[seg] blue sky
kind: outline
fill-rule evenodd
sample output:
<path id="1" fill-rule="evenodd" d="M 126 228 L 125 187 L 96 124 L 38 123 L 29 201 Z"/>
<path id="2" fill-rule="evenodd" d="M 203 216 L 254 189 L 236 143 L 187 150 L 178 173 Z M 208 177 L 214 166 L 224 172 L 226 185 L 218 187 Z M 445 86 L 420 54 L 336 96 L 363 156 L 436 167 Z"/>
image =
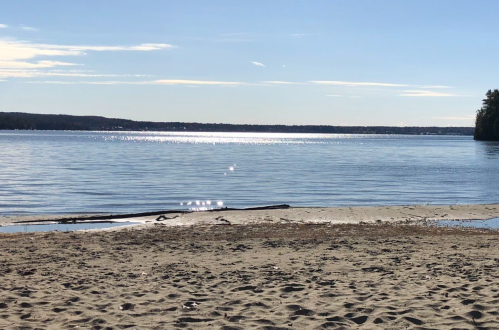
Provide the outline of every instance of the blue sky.
<path id="1" fill-rule="evenodd" d="M 13 1 L 2 1 L 0 13 L 0 111 L 94 115 L 140 120 L 276 124 L 473 126 L 475 113 L 488 89 L 498 88 L 499 46 L 497 42 L 499 1 L 422 0 L 414 1 L 361 0 L 323 1 L 81 1 Z"/>

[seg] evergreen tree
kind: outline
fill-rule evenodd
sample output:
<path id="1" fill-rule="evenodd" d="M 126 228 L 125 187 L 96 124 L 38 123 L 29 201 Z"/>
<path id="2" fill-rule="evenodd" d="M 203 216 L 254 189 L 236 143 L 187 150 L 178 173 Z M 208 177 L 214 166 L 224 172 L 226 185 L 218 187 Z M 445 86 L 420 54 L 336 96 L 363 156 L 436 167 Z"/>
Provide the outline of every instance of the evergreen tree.
<path id="1" fill-rule="evenodd" d="M 476 122 L 476 126 L 474 136 L 475 140 L 499 141 L 499 90 L 495 89 L 494 91 L 490 90 L 486 93 L 486 99 L 483 100 L 483 104 L 481 109 L 477 111 Z"/>

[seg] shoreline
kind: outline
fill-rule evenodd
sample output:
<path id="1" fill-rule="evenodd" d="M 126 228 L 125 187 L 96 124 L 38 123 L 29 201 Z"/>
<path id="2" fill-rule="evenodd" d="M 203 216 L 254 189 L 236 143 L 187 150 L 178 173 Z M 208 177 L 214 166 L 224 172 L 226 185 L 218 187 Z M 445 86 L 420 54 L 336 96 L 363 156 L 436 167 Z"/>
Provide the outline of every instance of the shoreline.
<path id="1" fill-rule="evenodd" d="M 499 217 L 499 204 L 468 204 L 466 205 L 417 205 L 383 206 L 331 207 L 288 207 L 284 205 L 244 209 L 221 209 L 205 211 L 183 211 L 171 210 L 147 212 L 136 214 L 100 214 L 58 215 L 0 216 L 0 226 L 36 224 L 77 221 L 86 222 L 92 220 L 119 222 L 140 222 L 139 228 L 159 223 L 164 226 L 181 226 L 229 224 L 242 225 L 268 223 L 309 223 L 350 224 L 385 222 L 391 223 L 398 222 L 415 222 L 441 220 L 485 220 Z M 163 221 L 156 220 L 163 215 Z"/>

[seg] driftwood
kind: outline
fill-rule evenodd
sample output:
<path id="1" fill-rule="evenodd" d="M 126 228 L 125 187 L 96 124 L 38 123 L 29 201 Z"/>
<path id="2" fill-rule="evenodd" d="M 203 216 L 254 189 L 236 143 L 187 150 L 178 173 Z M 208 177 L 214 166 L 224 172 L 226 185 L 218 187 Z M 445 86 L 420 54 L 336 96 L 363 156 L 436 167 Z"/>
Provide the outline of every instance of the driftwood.
<path id="1" fill-rule="evenodd" d="M 137 213 L 123 214 L 96 215 L 92 216 L 71 217 L 56 219 L 46 219 L 30 220 L 16 221 L 15 224 L 30 223 L 57 222 L 62 224 L 69 223 L 94 222 L 113 222 L 109 220 L 127 219 L 131 218 L 151 216 L 161 216 L 167 214 L 185 214 L 192 213 L 195 211 L 183 210 L 165 210 L 161 211 L 157 211 Z M 257 207 L 243 208 L 227 208 L 227 207 L 218 209 L 208 210 L 206 212 L 240 211 L 261 210 L 284 209 L 290 208 L 290 205 L 284 204 L 274 205 Z"/>

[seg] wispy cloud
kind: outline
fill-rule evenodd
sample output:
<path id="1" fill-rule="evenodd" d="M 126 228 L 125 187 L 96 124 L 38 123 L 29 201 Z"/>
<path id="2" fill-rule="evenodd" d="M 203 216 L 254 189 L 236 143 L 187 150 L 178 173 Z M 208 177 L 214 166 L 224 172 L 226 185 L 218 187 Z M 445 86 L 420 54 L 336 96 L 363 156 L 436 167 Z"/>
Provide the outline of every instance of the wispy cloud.
<path id="1" fill-rule="evenodd" d="M 256 61 L 252 61 L 251 63 L 256 66 L 265 67 L 266 67 L 264 64 Z"/>
<path id="2" fill-rule="evenodd" d="M 323 85 L 353 87 L 408 87 L 426 89 L 444 89 L 455 88 L 451 86 L 435 85 L 414 85 L 394 83 L 376 82 L 360 82 L 338 81 L 312 81 L 304 82 L 282 81 L 264 81 L 264 83 L 272 84 L 291 85 L 308 85 L 306 84 L 315 85 Z"/>
<path id="3" fill-rule="evenodd" d="M 416 86 L 417 88 L 426 89 L 449 89 L 454 88 L 453 86 L 449 86 L 435 85 L 422 85 L 420 86 Z"/>
<path id="4" fill-rule="evenodd" d="M 126 46 L 101 46 L 69 45 L 37 44 L 9 38 L 0 39 L 0 68 L 36 68 L 72 65 L 76 65 L 75 63 L 71 63 L 49 60 L 34 62 L 26 62 L 30 60 L 40 57 L 75 56 L 84 56 L 86 51 L 150 51 L 175 48 L 175 46 L 168 44 L 160 44 L 146 43 L 138 45 Z"/>
<path id="5" fill-rule="evenodd" d="M 459 95 L 455 94 L 438 92 L 425 90 L 406 90 L 399 96 L 410 97 L 456 97 L 465 96 L 463 95 Z"/>
<path id="6" fill-rule="evenodd" d="M 79 64 L 56 61 L 37 61 L 36 63 L 21 61 L 2 61 L 0 60 L 0 70 L 2 69 L 1 68 L 18 69 L 25 69 L 46 68 L 50 68 L 58 66 L 70 66 L 81 65 Z"/>
<path id="7" fill-rule="evenodd" d="M 151 77 L 151 75 L 133 74 L 107 74 L 93 73 L 92 71 L 72 70 L 51 70 L 51 71 L 32 69 L 0 69 L 0 78 L 28 78 L 51 77 L 78 77 L 82 78 L 111 77 Z"/>
<path id="8" fill-rule="evenodd" d="M 25 31 L 36 32 L 40 31 L 36 28 L 27 26 L 21 26 L 21 29 Z"/>
<path id="9" fill-rule="evenodd" d="M 304 83 L 296 82 L 282 81 L 262 81 L 262 83 L 267 84 L 285 85 L 303 85 L 307 83 Z"/>
<path id="10" fill-rule="evenodd" d="M 8 28 L 8 25 L 4 24 L 0 24 L 0 29 L 3 28 Z"/>
<path id="11" fill-rule="evenodd" d="M 65 50 L 69 51 L 76 52 L 80 55 L 84 54 L 83 51 L 150 51 L 176 48 L 176 46 L 169 44 L 147 43 L 142 43 L 144 44 L 129 46 L 99 46 L 77 45 L 73 46 L 63 45 L 56 45 L 36 44 L 32 44 L 36 47 L 39 47 L 43 49 L 48 49 Z"/>
<path id="12" fill-rule="evenodd" d="M 231 85 L 233 86 L 238 85 L 242 85 L 245 83 L 241 82 L 237 82 L 217 81 L 195 80 L 172 80 L 165 79 L 161 80 L 156 80 L 144 83 L 149 84 L 171 85 L 225 85 L 223 86 Z"/>
<path id="13" fill-rule="evenodd" d="M 160 79 L 162 80 L 140 81 L 31 81 L 27 83 L 50 84 L 60 84 L 75 85 L 79 84 L 96 85 L 173 85 L 196 86 L 233 86 L 244 85 L 243 82 L 214 81 L 200 80 L 189 80 L 167 79 Z"/>
<path id="14" fill-rule="evenodd" d="M 328 97 L 343 97 L 343 95 L 333 94 L 329 94 L 324 96 Z"/>
<path id="15" fill-rule="evenodd" d="M 313 84 L 324 85 L 345 86 L 351 87 L 366 86 L 388 87 L 406 87 L 409 85 L 401 84 L 388 83 L 370 82 L 356 82 L 336 81 L 308 81 Z"/>
<path id="16" fill-rule="evenodd" d="M 294 33 L 290 34 L 290 36 L 295 37 L 303 37 L 312 35 L 316 35 L 319 33 Z"/>

